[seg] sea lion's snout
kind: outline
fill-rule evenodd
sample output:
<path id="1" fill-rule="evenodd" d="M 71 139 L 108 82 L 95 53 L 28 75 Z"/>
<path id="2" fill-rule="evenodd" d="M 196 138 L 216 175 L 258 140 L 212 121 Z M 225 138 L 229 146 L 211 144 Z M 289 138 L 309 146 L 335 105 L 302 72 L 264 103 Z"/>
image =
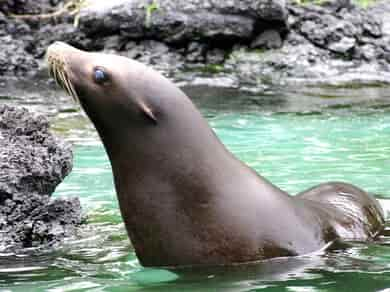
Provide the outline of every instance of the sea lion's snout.
<path id="1" fill-rule="evenodd" d="M 56 82 L 60 87 L 64 89 L 67 93 L 73 97 L 76 102 L 79 100 L 75 86 L 70 76 L 71 74 L 69 67 L 69 62 L 72 56 L 73 56 L 79 51 L 66 43 L 60 42 L 56 42 L 48 47 L 46 54 L 46 60 L 48 64 L 49 74 Z"/>
<path id="2" fill-rule="evenodd" d="M 59 55 L 62 53 L 66 53 L 68 51 L 73 50 L 73 51 L 77 50 L 77 49 L 63 42 L 57 41 L 56 41 L 48 47 L 47 52 L 48 56 L 52 56 Z"/>

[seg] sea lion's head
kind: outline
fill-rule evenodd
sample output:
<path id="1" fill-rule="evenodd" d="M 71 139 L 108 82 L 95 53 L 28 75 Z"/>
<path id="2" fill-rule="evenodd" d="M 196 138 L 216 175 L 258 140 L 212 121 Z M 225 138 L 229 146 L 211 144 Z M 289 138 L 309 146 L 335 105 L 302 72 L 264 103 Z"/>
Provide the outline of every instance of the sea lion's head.
<path id="1" fill-rule="evenodd" d="M 129 58 L 117 55 L 83 51 L 61 42 L 56 42 L 47 49 L 47 60 L 50 74 L 63 89 L 79 102 L 97 129 L 109 153 L 113 147 L 118 148 L 122 145 L 122 149 L 115 149 L 116 153 L 132 149 L 132 156 L 155 158 L 158 151 L 165 152 L 160 154 L 165 156 L 176 154 L 171 151 L 173 140 L 177 148 L 176 151 L 197 147 L 199 151 L 203 151 L 203 145 L 197 142 L 203 134 L 208 136 L 213 134 L 206 122 L 190 100 L 179 88 L 166 78 L 151 68 Z M 131 142 L 131 147 L 124 143 L 125 139 Z M 206 131 L 198 131 L 202 127 Z"/>
<path id="2" fill-rule="evenodd" d="M 157 113 L 162 104 L 159 104 L 160 99 L 158 95 L 150 96 L 155 85 L 150 83 L 150 80 L 145 80 L 145 74 L 148 70 L 148 68 L 137 62 L 125 57 L 116 55 L 88 52 L 80 50 L 61 42 L 56 42 L 48 48 L 46 56 L 49 68 L 49 73 L 62 88 L 77 101 L 79 101 L 82 106 L 96 126 L 103 125 L 108 128 L 113 121 L 118 127 L 118 122 L 126 122 L 121 119 L 131 120 L 132 124 L 145 124 L 145 126 L 152 125 L 157 123 Z M 152 74 L 154 72 L 149 72 L 148 75 Z M 153 107 L 156 111 L 151 111 Z"/>

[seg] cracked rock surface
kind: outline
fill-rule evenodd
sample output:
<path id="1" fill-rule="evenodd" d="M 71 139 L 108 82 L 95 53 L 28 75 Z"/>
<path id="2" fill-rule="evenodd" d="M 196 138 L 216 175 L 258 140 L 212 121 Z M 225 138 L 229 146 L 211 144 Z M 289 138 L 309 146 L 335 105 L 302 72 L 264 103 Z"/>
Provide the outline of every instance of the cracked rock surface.
<path id="1" fill-rule="evenodd" d="M 73 233 L 77 225 L 81 224 L 82 219 L 80 203 L 77 198 L 58 198 L 54 199 L 50 197 L 56 187 L 72 169 L 72 153 L 69 145 L 57 138 L 49 132 L 49 122 L 42 116 L 36 116 L 23 109 L 1 105 L 0 111 L 0 251 L 36 246 L 42 244 L 56 242 Z"/>
<path id="2" fill-rule="evenodd" d="M 233 52 L 225 63 L 225 69 L 233 73 L 239 84 L 244 84 L 254 87 L 264 84 L 270 84 L 277 85 L 303 83 L 316 85 L 325 84 L 331 85 L 390 83 L 390 39 L 389 35 L 390 1 L 378 1 L 370 9 L 363 9 L 355 6 L 349 1 L 329 1 L 321 5 L 298 5 L 292 2 L 288 6 L 288 19 L 289 31 L 281 48 L 258 52 L 241 47 Z"/>

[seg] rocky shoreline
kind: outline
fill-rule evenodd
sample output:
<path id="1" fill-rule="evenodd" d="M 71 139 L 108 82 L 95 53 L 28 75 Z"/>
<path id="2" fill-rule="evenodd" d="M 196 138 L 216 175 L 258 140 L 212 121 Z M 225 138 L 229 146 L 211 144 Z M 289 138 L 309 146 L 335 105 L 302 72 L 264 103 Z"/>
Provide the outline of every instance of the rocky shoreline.
<path id="1" fill-rule="evenodd" d="M 82 218 L 80 202 L 77 198 L 50 198 L 56 187 L 70 172 L 72 168 L 72 153 L 70 145 L 55 137 L 49 130 L 49 123 L 45 117 L 38 115 L 34 115 L 25 109 L 1 105 L 0 110 L 0 193 L 0 252 L 16 250 L 20 248 L 34 247 L 43 244 L 51 244 L 61 241 L 64 237 L 74 234 L 76 227 L 82 223 Z"/>
<path id="2" fill-rule="evenodd" d="M 337 1 L 329 0 L 320 5 L 302 4 L 280 0 L 231 1 L 213 0 L 193 0 L 189 1 L 171 0 L 136 0 L 92 1 L 78 12 L 75 25 L 75 17 L 65 14 L 55 18 L 45 18 L 31 17 L 27 19 L 12 18 L 10 14 L 40 13 L 57 10 L 67 1 L 51 1 L 47 0 L 33 1 L 8 0 L 0 8 L 0 76 L 32 77 L 46 69 L 43 59 L 47 46 L 57 40 L 65 41 L 77 47 L 87 50 L 113 52 L 128 56 L 155 67 L 176 81 L 188 84 L 201 83 L 256 90 L 269 86 L 280 86 L 305 83 L 310 85 L 325 84 L 337 85 L 390 83 L 390 3 L 386 1 L 377 1 L 367 8 L 358 7 L 349 0 Z"/>

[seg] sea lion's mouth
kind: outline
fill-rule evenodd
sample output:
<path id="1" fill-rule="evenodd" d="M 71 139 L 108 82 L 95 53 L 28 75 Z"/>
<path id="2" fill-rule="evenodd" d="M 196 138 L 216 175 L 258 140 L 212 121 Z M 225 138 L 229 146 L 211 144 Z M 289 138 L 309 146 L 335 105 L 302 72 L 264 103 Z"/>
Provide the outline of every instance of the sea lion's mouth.
<path id="1" fill-rule="evenodd" d="M 66 63 L 63 56 L 61 55 L 60 50 L 55 50 L 59 45 L 56 43 L 49 47 L 46 54 L 46 58 L 48 65 L 49 73 L 50 77 L 51 77 L 55 80 L 56 84 L 66 91 L 73 99 L 76 103 L 80 103 L 78 95 L 66 69 Z"/>

